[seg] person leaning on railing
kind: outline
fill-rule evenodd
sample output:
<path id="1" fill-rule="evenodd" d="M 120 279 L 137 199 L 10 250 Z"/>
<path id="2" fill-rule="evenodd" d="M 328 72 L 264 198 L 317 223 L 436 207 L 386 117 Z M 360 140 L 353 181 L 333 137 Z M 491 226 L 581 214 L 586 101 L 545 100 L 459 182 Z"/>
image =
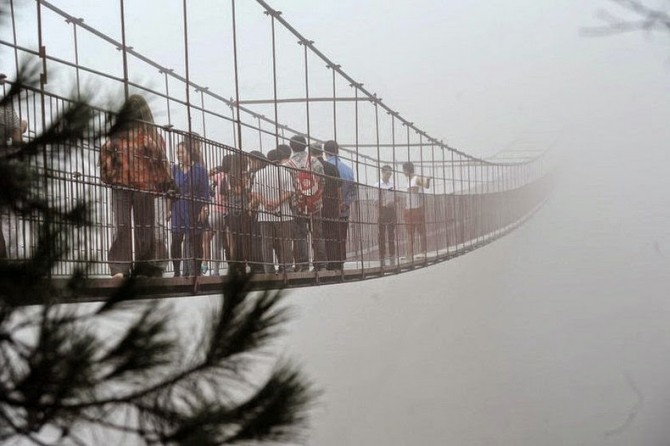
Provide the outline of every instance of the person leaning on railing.
<path id="1" fill-rule="evenodd" d="M 293 190 L 292 179 L 288 170 L 278 165 L 281 156 L 277 150 L 271 150 L 267 155 L 267 160 L 261 170 L 257 171 L 256 180 L 252 186 L 250 207 L 257 209 L 261 238 L 262 265 L 266 274 L 287 272 L 287 268 L 290 263 L 290 234 L 293 217 L 290 207 L 290 202 L 293 196 Z M 273 253 L 276 253 L 279 269 L 275 270 Z"/>
<path id="2" fill-rule="evenodd" d="M 22 141 L 22 135 L 27 127 L 27 123 L 21 120 L 19 116 L 13 108 L 10 102 L 0 103 L 0 146 L 6 149 L 10 146 L 14 146 L 19 145 Z M 4 259 L 8 257 L 7 248 L 4 236 L 2 232 L 2 219 L 6 216 L 0 217 L 0 259 Z"/>
<path id="3" fill-rule="evenodd" d="M 184 260 L 183 276 L 196 275 L 201 275 L 201 267 L 203 255 L 203 235 L 208 225 L 209 198 L 210 194 L 207 171 L 202 159 L 197 139 L 187 138 L 177 145 L 177 157 L 178 163 L 173 166 L 172 174 L 180 193 L 172 202 L 170 216 L 171 224 L 172 240 L 170 252 L 174 268 L 174 277 L 179 277 L 181 273 L 180 266 L 182 257 Z M 182 243 L 186 247 L 182 252 Z"/>
<path id="4" fill-rule="evenodd" d="M 230 270 L 235 270 L 239 273 L 246 273 L 246 266 L 251 252 L 250 241 L 251 218 L 249 210 L 249 184 L 248 157 L 236 151 L 232 157 L 225 173 L 227 180 L 226 185 L 228 189 L 226 193 L 228 209 L 225 219 L 227 228 L 229 232 L 229 247 L 230 255 L 228 263 Z"/>
<path id="5" fill-rule="evenodd" d="M 421 253 L 424 257 L 427 252 L 427 242 L 423 190 L 430 187 L 430 178 L 416 175 L 413 162 L 405 162 L 402 167 L 404 175 L 408 178 L 407 192 L 408 190 L 406 207 L 404 211 L 404 218 L 409 240 L 409 248 L 408 259 L 413 260 L 415 255 L 414 246 L 414 232 L 418 233 Z"/>
<path id="6" fill-rule="evenodd" d="M 259 214 L 258 209 L 254 206 L 250 206 L 250 249 L 251 249 L 249 262 L 251 273 L 264 273 L 265 269 L 263 263 L 262 242 L 262 238 L 259 220 Z M 257 150 L 254 150 L 248 153 L 249 163 L 248 161 L 249 179 L 249 192 L 253 189 L 259 173 L 267 164 L 267 158 L 263 153 Z"/>
<path id="7" fill-rule="evenodd" d="M 210 170 L 209 174 L 210 180 L 212 201 L 210 213 L 211 241 L 213 246 L 211 275 L 216 277 L 220 276 L 220 266 L 223 261 L 224 257 L 230 258 L 228 239 L 228 233 L 226 225 L 226 217 L 228 213 L 228 206 L 227 195 L 229 190 L 227 172 L 229 172 L 233 156 L 235 155 L 229 154 L 223 157 L 220 165 Z"/>
<path id="8" fill-rule="evenodd" d="M 101 180 L 112 188 L 112 204 L 114 233 L 113 240 L 108 252 L 108 262 L 112 276 L 116 278 L 129 275 L 133 269 L 133 250 L 132 243 L 134 234 L 135 268 L 140 275 L 162 275 L 162 270 L 154 265 L 157 253 L 154 229 L 156 224 L 154 201 L 157 194 L 168 193 L 176 189 L 169 171 L 164 140 L 153 124 L 153 115 L 145 99 L 138 95 L 133 95 L 128 98 L 121 114 L 125 118 L 102 147 L 100 156 Z M 131 215 L 135 225 L 131 227 Z"/>

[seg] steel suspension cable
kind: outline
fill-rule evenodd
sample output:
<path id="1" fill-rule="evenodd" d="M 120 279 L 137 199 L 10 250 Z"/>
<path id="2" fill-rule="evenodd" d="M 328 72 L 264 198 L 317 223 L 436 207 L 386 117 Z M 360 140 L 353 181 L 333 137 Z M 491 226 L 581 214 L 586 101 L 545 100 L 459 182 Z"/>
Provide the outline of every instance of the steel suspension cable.
<path id="1" fill-rule="evenodd" d="M 124 0 L 120 0 L 121 27 L 122 43 L 122 49 L 123 72 L 124 94 L 125 99 L 127 100 L 129 96 L 128 75 L 127 47 L 126 43 L 125 20 L 125 15 Z"/>
<path id="2" fill-rule="evenodd" d="M 235 100 L 237 115 L 237 148 L 242 151 L 242 130 L 240 108 L 239 80 L 238 69 L 237 35 L 236 26 L 236 8 L 235 10 L 236 0 L 231 0 L 232 8 L 232 20 L 233 42 L 234 64 L 235 91 L 236 101 Z"/>
<path id="3" fill-rule="evenodd" d="M 275 147 L 279 147 L 279 133 L 278 106 L 277 101 L 278 97 L 277 92 L 277 67 L 276 44 L 275 21 L 275 14 L 271 14 L 268 10 L 266 12 L 271 18 L 272 53 L 273 82 L 273 94 L 274 102 L 273 106 L 274 110 L 275 139 Z M 276 15 L 281 14 L 282 13 L 276 10 Z"/>

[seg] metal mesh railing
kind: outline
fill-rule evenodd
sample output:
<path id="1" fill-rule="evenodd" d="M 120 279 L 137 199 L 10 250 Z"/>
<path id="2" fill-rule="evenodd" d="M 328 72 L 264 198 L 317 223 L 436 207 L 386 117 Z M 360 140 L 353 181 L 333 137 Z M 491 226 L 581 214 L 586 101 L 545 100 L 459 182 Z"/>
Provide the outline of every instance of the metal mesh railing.
<path id="1" fill-rule="evenodd" d="M 539 161 L 521 165 L 492 165 L 470 161 L 448 163 L 445 170 L 455 175 L 440 179 L 453 185 L 450 193 L 436 193 L 430 185 L 413 194 L 421 205 L 412 204 L 402 166 L 393 165 L 391 175 L 398 178 L 390 191 L 354 181 L 355 199 L 349 205 L 350 214 L 341 213 L 339 191 L 346 180 L 310 173 L 321 180 L 326 190 L 320 211 L 298 211 L 301 194 L 295 186 L 300 174 L 299 169 L 174 129 L 136 123 L 152 135 L 159 155 L 152 155 L 143 145 L 138 152 L 128 149 L 138 130 L 95 140 L 89 140 L 70 148 L 68 157 L 38 157 L 37 172 L 43 177 L 49 203 L 66 209 L 84 200 L 91 206 L 93 225 L 85 228 L 61 228 L 75 244 L 73 251 L 55 267 L 54 275 L 66 275 L 87 264 L 90 277 L 107 277 L 117 270 L 128 274 L 139 261 L 149 261 L 159 267 L 160 276 L 173 277 L 178 264 L 181 275 L 224 275 L 233 264 L 260 273 L 288 276 L 312 268 L 318 274 L 385 269 L 387 273 L 415 267 L 471 249 L 502 232 L 532 212 L 545 198 L 549 180 L 539 168 Z M 34 250 L 39 222 L 6 215 L 2 217 L 9 258 L 29 257 Z M 118 157 L 130 156 L 121 166 L 126 183 L 105 183 L 101 174 L 101 148 L 117 138 Z M 166 180 L 155 173 L 147 178 L 153 187 L 141 187 L 130 179 L 143 176 L 144 165 L 158 162 L 175 185 L 162 185 Z M 47 123 L 66 107 L 68 100 L 44 93 Z M 41 116 L 41 101 L 28 100 L 40 91 L 21 98 L 24 117 Z M 186 143 L 198 154 L 198 162 L 179 160 L 178 149 Z M 98 109 L 94 125 L 96 132 L 105 133 L 109 114 Z M 125 243 L 125 254 L 110 258 L 113 244 Z M 201 177 L 184 175 L 186 168 L 201 168 Z M 276 202 L 284 195 L 284 205 L 269 206 L 266 202 Z M 143 246 L 150 246 L 151 252 L 140 253 Z M 313 157 L 311 163 L 327 163 Z M 115 214 L 128 213 L 125 220 Z M 180 217 L 179 225 L 170 221 Z"/>
<path id="2" fill-rule="evenodd" d="M 257 2 L 270 20 L 272 57 L 266 73 L 271 73 L 272 99 L 253 99 L 242 87 L 236 50 L 240 31 L 235 25 L 235 0 L 232 4 L 232 35 L 234 100 L 192 80 L 189 74 L 187 5 L 184 0 L 184 73 L 161 64 L 133 48 L 122 31 L 122 40 L 117 40 L 44 0 L 37 3 L 38 50 L 22 44 L 12 9 L 13 36 L 0 38 L 0 45 L 14 52 L 17 72 L 22 56 L 38 57 L 43 65 L 40 89 L 25 89 L 11 106 L 29 126 L 25 138 L 33 138 L 57 118 L 74 97 L 85 96 L 90 81 L 122 102 L 132 97 L 145 98 L 157 119 L 138 123 L 124 135 L 85 139 L 69 149 L 68 156 L 55 156 L 48 146 L 33 163 L 49 203 L 67 208 L 85 200 L 92 210 L 92 226 L 62 228 L 63 235 L 74 243 L 68 254 L 53 270 L 54 277 L 65 276 L 86 264 L 89 277 L 105 278 L 113 274 L 127 274 L 138 264 L 152 264 L 154 273 L 168 279 L 176 274 L 200 277 L 224 274 L 232 267 L 264 273 L 266 280 L 298 285 L 399 272 L 451 258 L 490 241 L 512 229 L 533 212 L 545 199 L 551 181 L 545 156 L 534 153 L 512 160 L 471 156 L 432 137 L 385 104 L 382 99 L 349 76 L 264 1 Z M 340 141 L 338 162 L 349 167 L 347 178 L 336 178 L 310 170 L 326 188 L 321 211 L 298 212 L 305 198 L 295 186 L 302 174 L 294 166 L 268 162 L 250 153 L 253 148 L 265 154 L 303 133 L 307 143 L 324 143 L 316 134 L 332 125 L 332 139 Z M 37 228 L 43 221 L 4 214 L 2 224 L 9 259 L 30 257 L 35 249 Z M 304 92 L 304 97 L 282 98 L 277 65 L 282 60 L 274 43 L 282 38 L 298 39 L 298 73 L 284 89 Z M 73 33 L 73 59 L 49 50 L 41 28 L 49 13 Z M 117 74 L 95 67 L 91 57 L 81 64 L 79 54 L 84 39 L 101 52 L 111 50 L 120 56 Z M 101 169 L 109 143 L 114 142 L 118 163 L 125 164 L 127 181 L 111 181 Z M 108 134 L 111 114 L 101 101 L 93 125 L 94 134 Z M 152 152 L 129 148 L 138 129 L 152 136 Z M 181 145 L 197 152 L 198 163 L 181 161 L 177 152 Z M 325 62 L 327 95 L 314 72 L 314 61 Z M 133 80 L 132 72 L 159 74 L 143 83 Z M 390 171 L 384 187 L 376 187 L 386 166 Z M 355 198 L 341 196 L 345 188 L 355 190 Z M 411 164 L 415 173 L 406 175 L 402 165 Z M 144 175 L 145 185 L 128 179 Z M 270 106 L 273 119 L 262 114 Z M 152 165 L 150 174 L 136 173 Z M 302 108 L 290 114 L 285 107 Z M 54 82 L 54 73 L 60 74 L 60 82 Z M 294 122 L 290 127 L 279 120 Z"/>

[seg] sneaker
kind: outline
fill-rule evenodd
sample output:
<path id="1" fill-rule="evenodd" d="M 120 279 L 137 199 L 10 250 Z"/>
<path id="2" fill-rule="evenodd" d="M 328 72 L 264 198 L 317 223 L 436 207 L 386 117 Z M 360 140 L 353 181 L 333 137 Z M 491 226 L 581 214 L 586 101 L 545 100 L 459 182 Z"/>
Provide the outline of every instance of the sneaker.
<path id="1" fill-rule="evenodd" d="M 124 278 L 124 274 L 122 273 L 117 273 L 112 275 L 112 279 L 122 279 Z"/>

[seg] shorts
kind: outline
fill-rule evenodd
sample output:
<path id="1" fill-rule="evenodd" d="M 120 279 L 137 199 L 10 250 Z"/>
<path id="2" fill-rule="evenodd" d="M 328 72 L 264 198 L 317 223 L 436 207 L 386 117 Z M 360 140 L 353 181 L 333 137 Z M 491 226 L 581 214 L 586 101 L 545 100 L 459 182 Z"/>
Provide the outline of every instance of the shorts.
<path id="1" fill-rule="evenodd" d="M 409 225 L 419 225 L 425 223 L 425 212 L 423 207 L 419 208 L 413 208 L 405 209 L 403 213 L 404 218 L 404 222 Z"/>

